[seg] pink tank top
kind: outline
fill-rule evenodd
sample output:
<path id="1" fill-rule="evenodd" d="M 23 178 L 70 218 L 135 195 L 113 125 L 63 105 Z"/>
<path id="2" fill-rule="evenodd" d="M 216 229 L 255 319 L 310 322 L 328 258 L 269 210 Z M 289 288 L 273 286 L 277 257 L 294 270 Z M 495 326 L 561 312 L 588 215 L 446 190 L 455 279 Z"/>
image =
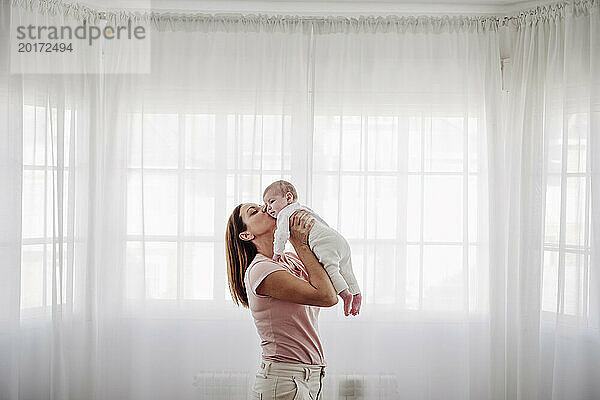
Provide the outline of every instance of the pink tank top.
<path id="1" fill-rule="evenodd" d="M 303 264 L 295 254 L 287 252 L 283 254 L 280 262 L 276 262 L 258 253 L 245 272 L 244 282 L 247 291 L 249 307 L 252 313 L 257 330 L 261 339 L 262 355 L 263 360 L 277 362 L 300 363 L 315 365 L 325 365 L 322 346 L 319 334 L 318 323 L 319 307 L 299 304 L 281 300 L 267 296 L 257 294 L 256 289 L 269 273 L 281 270 L 287 271 L 298 278 L 308 281 L 308 274 Z"/>

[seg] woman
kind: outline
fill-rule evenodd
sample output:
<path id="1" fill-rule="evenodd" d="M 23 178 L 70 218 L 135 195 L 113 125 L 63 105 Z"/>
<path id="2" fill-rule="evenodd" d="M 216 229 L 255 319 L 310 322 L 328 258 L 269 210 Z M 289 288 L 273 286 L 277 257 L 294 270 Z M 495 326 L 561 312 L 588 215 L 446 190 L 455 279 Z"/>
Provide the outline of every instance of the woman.
<path id="1" fill-rule="evenodd" d="M 250 399 L 320 400 L 325 364 L 318 328 L 319 307 L 331 307 L 337 303 L 337 295 L 329 277 L 308 246 L 308 234 L 314 222 L 309 220 L 309 215 L 303 211 L 296 212 L 290 219 L 290 240 L 298 256 L 286 252 L 279 262 L 272 261 L 273 244 L 276 221 L 264 211 L 264 207 L 254 204 L 241 204 L 235 208 L 228 221 L 226 237 L 227 269 L 230 289 L 234 302 L 250 308 L 261 340 L 262 360 L 251 393 Z"/>

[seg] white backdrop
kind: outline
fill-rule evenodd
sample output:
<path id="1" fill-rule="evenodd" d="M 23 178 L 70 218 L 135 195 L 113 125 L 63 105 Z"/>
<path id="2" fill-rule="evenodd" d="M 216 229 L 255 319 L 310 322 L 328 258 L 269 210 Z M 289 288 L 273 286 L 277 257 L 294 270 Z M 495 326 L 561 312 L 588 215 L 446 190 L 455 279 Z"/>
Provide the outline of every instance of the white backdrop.
<path id="1" fill-rule="evenodd" d="M 494 18 L 327 19 L 315 22 L 292 18 L 197 16 L 185 22 L 172 15 L 153 19 L 151 74 L 13 75 L 3 81 L 2 150 L 2 279 L 0 283 L 0 397 L 11 399 L 162 399 L 243 398 L 260 358 L 259 341 L 248 310 L 234 307 L 227 289 L 223 240 L 226 218 L 238 202 L 260 202 L 263 188 L 275 178 L 291 179 L 301 198 L 348 238 L 365 302 L 359 318 L 345 318 L 339 307 L 322 312 L 320 325 L 328 367 L 324 398 L 489 399 L 588 399 L 600 396 L 593 368 L 600 362 L 598 252 L 600 244 L 598 139 L 599 107 L 599 3 L 591 0 L 572 7 L 552 6 L 522 14 L 508 25 L 515 37 L 509 92 L 502 92 L 498 24 Z M 40 2 L 57 6 L 57 16 L 13 7 L 19 18 L 58 24 L 67 19 L 54 1 Z M 123 14 L 109 14 L 109 23 L 122 22 Z M 72 16 L 94 15 L 80 7 Z M 133 62 L 122 49 L 122 62 Z"/>

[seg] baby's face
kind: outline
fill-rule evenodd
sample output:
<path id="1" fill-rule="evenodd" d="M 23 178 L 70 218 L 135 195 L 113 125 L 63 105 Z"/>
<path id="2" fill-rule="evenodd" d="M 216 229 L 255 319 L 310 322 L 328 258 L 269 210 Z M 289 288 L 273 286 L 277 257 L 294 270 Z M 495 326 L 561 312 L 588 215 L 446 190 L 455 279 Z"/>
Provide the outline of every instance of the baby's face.
<path id="1" fill-rule="evenodd" d="M 289 199 L 288 196 L 268 192 L 263 199 L 265 203 L 266 207 L 266 212 L 274 218 L 276 218 L 280 211 L 294 200 Z"/>

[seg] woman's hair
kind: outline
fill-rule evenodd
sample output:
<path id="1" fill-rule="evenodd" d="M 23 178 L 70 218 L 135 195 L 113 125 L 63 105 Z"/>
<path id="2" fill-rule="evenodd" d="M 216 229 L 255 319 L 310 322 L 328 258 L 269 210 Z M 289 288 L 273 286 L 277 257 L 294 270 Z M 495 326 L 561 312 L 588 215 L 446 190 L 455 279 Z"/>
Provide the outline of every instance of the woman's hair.
<path id="1" fill-rule="evenodd" d="M 247 268 L 257 254 L 257 247 L 250 241 L 244 241 L 239 238 L 240 233 L 246 231 L 247 227 L 242 220 L 240 213 L 242 204 L 239 204 L 233 211 L 228 221 L 225 238 L 226 245 L 227 268 L 229 287 L 234 302 L 238 305 L 241 303 L 243 307 L 248 308 L 248 299 L 244 281 L 244 275 Z"/>

